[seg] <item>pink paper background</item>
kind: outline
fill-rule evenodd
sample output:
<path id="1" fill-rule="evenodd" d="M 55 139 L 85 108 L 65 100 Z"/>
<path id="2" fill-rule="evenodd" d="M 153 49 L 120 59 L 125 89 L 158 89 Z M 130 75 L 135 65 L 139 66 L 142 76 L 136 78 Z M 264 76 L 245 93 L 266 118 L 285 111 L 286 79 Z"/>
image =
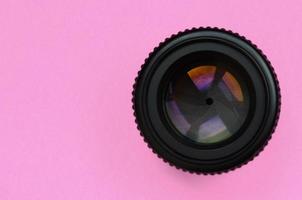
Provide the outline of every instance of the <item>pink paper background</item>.
<path id="1" fill-rule="evenodd" d="M 0 4 L 0 200 L 70 200 L 133 199 L 225 199 L 229 200 L 256 199 L 292 200 L 301 199 L 302 171 L 302 128 L 301 124 L 302 70 L 302 1 L 294 0 L 245 1 L 241 0 L 223 1 L 219 0 L 197 1 L 150 1 L 134 0 L 130 1 L 80 0 L 2 0 Z M 217 176 L 192 175 L 175 169 L 162 162 L 149 150 L 136 129 L 130 103 L 133 80 L 140 66 L 150 51 L 163 39 L 181 30 L 196 26 L 215 26 L 227 28 L 246 36 L 259 46 L 270 59 L 278 75 L 282 90 L 282 114 L 276 133 L 264 152 L 251 163 L 233 172 Z"/>

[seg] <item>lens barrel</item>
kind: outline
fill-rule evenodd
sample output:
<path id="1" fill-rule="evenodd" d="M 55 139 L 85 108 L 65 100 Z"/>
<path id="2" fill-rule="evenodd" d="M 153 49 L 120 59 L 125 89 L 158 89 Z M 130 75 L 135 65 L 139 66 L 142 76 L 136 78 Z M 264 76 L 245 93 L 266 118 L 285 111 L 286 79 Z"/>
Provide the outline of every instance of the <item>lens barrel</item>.
<path id="1" fill-rule="evenodd" d="M 251 160 L 262 150 L 269 140 L 276 127 L 279 118 L 281 101 L 280 90 L 277 78 L 271 64 L 263 53 L 253 43 L 241 36 L 225 29 L 211 28 L 194 28 L 171 36 L 154 49 L 154 50 L 145 61 L 135 81 L 133 93 L 133 108 L 138 128 L 150 148 L 161 158 L 177 168 L 194 173 L 214 174 L 228 171 L 239 167 Z"/>

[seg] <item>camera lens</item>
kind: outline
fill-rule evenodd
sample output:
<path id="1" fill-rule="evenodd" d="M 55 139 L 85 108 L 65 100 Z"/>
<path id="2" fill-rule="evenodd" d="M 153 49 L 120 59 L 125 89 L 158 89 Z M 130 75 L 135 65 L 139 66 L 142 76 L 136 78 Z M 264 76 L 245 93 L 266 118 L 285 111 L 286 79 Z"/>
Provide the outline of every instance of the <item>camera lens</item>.
<path id="1" fill-rule="evenodd" d="M 223 29 L 211 28 L 199 28 L 185 31 L 171 37 L 164 42 L 150 54 L 138 75 L 134 86 L 133 97 L 134 110 L 137 124 L 142 136 L 156 154 L 171 164 L 186 171 L 198 173 L 211 174 L 225 172 L 239 167 L 250 160 L 262 150 L 276 127 L 280 111 L 280 91 L 277 79 L 269 61 L 257 47 L 243 37 Z"/>

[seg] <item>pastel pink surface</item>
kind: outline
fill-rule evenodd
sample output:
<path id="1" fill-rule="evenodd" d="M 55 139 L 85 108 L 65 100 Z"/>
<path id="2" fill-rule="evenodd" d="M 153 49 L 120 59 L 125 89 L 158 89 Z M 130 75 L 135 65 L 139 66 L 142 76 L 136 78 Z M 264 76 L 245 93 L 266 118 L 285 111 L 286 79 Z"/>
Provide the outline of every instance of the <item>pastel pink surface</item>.
<path id="1" fill-rule="evenodd" d="M 0 180 L 0 200 L 38 200 L 146 199 L 227 199 L 231 200 L 252 199 L 301 199 L 302 171 L 302 137 L 301 133 L 302 63 L 302 1 L 297 0 L 283 1 L 244 1 L 240 0 L 224 1 L 219 0 L 203 1 L 159 1 L 50 0 L 38 1 L 32 0 L 12 0 L 0 2 Z M 278 75 L 282 91 L 282 112 L 277 130 L 267 148 L 253 161 L 238 170 L 218 176 L 201 176 L 185 173 L 169 166 L 157 158 L 147 147 L 136 129 L 131 104 L 131 95 L 133 80 L 148 53 L 161 41 L 172 34 L 184 29 L 198 26 L 218 26 L 238 32 L 250 39 L 260 47 L 271 61 Z"/>

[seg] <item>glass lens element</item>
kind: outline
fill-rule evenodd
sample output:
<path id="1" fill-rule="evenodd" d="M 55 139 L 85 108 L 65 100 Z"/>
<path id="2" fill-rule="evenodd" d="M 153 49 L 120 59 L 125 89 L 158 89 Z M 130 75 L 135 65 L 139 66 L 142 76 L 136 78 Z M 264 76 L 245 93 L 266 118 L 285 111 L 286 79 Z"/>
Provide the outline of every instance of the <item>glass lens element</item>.
<path id="1" fill-rule="evenodd" d="M 250 99 L 249 94 L 244 90 L 247 90 L 247 86 L 243 81 L 239 81 L 235 74 L 232 73 L 223 67 L 212 65 L 203 65 L 193 68 L 192 68 L 185 72 L 179 74 L 169 83 L 165 103 L 167 114 L 175 128 L 183 135 L 196 142 L 201 143 L 207 143 L 207 144 L 220 142 L 225 140 L 236 134 L 246 120 L 250 103 Z"/>

